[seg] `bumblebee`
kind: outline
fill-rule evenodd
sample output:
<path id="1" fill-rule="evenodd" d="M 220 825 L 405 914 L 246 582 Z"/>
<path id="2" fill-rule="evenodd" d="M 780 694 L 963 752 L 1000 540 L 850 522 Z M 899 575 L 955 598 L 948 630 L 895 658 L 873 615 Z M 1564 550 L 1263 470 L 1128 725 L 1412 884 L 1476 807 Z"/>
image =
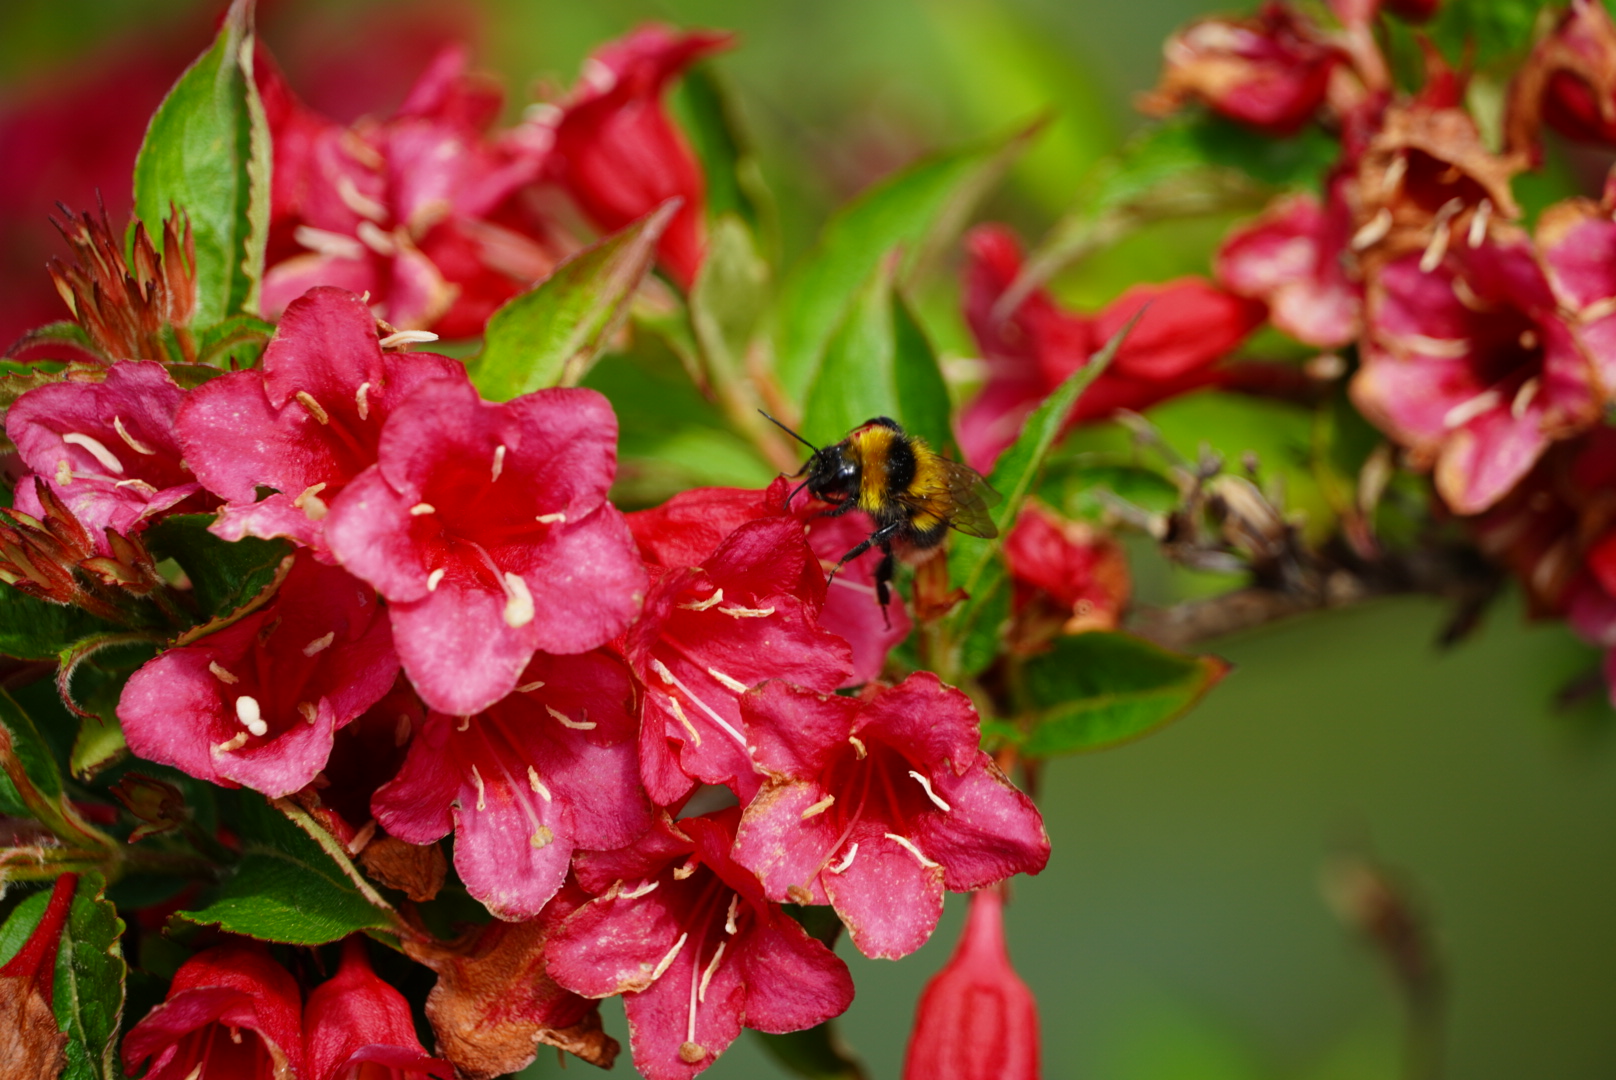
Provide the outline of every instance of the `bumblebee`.
<path id="1" fill-rule="evenodd" d="M 968 466 L 941 456 L 919 437 L 909 434 L 889 417 L 876 417 L 857 427 L 842 442 L 820 449 L 767 413 L 762 414 L 814 452 L 795 476 L 807 478 L 787 496 L 786 505 L 805 487 L 813 497 L 834 507 L 823 516 L 836 517 L 858 508 L 868 513 L 877 527 L 871 535 L 841 557 L 828 576 L 829 581 L 847 563 L 877 546 L 884 554 L 873 579 L 883 611 L 890 602 L 890 585 L 895 569 L 894 545 L 923 550 L 939 545 L 950 528 L 979 538 L 993 538 L 999 533 L 988 511 L 1000 498 L 982 476 Z"/>

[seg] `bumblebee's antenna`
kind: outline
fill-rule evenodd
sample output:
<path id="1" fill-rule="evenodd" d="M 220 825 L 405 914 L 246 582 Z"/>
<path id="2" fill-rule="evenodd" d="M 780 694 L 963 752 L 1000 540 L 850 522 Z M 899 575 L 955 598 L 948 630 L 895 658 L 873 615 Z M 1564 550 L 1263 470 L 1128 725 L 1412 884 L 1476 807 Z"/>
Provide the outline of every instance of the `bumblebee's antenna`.
<path id="1" fill-rule="evenodd" d="M 759 409 L 760 414 L 797 440 L 807 446 L 817 454 L 821 452 L 819 448 L 804 438 L 799 434 L 763 410 Z"/>

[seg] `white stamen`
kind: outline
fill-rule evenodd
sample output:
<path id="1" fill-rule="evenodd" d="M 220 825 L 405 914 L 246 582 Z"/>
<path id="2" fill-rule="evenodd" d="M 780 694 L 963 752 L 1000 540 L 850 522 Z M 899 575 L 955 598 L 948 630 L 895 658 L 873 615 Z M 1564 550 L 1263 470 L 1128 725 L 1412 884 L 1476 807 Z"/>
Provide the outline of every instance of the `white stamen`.
<path id="1" fill-rule="evenodd" d="M 1435 231 L 1418 264 L 1421 273 L 1430 273 L 1439 267 L 1446 254 L 1450 236 L 1447 222 L 1439 220 L 1436 224 Z"/>
<path id="2" fill-rule="evenodd" d="M 506 572 L 503 576 L 506 587 L 506 602 L 503 613 L 503 618 L 507 625 L 513 628 L 520 628 L 532 622 L 536 613 L 535 604 L 526 582 L 521 576 L 513 572 Z"/>
<path id="3" fill-rule="evenodd" d="M 530 787 L 534 792 L 542 797 L 547 803 L 553 801 L 553 797 L 550 791 L 538 775 L 534 766 L 529 765 L 527 769 L 527 775 Z"/>
<path id="4" fill-rule="evenodd" d="M 121 475 L 126 471 L 117 457 L 102 443 L 91 436 L 75 432 L 70 432 L 62 435 L 62 441 L 67 444 L 80 446 L 91 454 L 104 468 L 113 473 Z"/>
<path id="5" fill-rule="evenodd" d="M 530 838 L 530 845 L 536 849 L 542 849 L 555 839 L 553 831 L 546 826 L 540 824 Z"/>
<path id="6" fill-rule="evenodd" d="M 544 705 L 546 712 L 565 727 L 576 730 L 592 730 L 598 726 L 596 722 L 585 720 L 575 721 L 565 714 L 548 705 Z"/>
<path id="7" fill-rule="evenodd" d="M 1471 344 L 1463 339 L 1436 338 L 1418 334 L 1405 334 L 1400 337 L 1415 351 L 1433 358 L 1455 359 L 1467 356 L 1471 350 Z"/>
<path id="8" fill-rule="evenodd" d="M 704 1003 L 705 997 L 705 992 L 727 946 L 727 941 L 721 941 L 708 965 L 702 975 L 697 994 L 698 1002 Z"/>
<path id="9" fill-rule="evenodd" d="M 529 693 L 542 688 L 546 684 L 541 679 L 515 687 L 517 693 Z"/>
<path id="10" fill-rule="evenodd" d="M 321 520 L 327 513 L 326 503 L 317 497 L 328 486 L 324 481 L 308 487 L 293 500 L 294 507 L 303 511 L 312 520 Z"/>
<path id="11" fill-rule="evenodd" d="M 329 415 L 315 398 L 305 390 L 299 390 L 295 392 L 294 397 L 313 419 L 323 426 L 329 424 Z"/>
<path id="12" fill-rule="evenodd" d="M 446 569 L 440 567 L 430 572 L 427 579 L 427 588 L 429 592 L 434 592 L 442 580 L 446 573 Z"/>
<path id="13" fill-rule="evenodd" d="M 800 813 L 799 820 L 807 820 L 822 813 L 833 805 L 836 800 L 834 794 L 827 794 L 826 796 Z"/>
<path id="14" fill-rule="evenodd" d="M 407 714 L 400 714 L 395 729 L 395 746 L 402 747 L 408 742 L 412 732 L 413 724 L 411 717 Z"/>
<path id="15" fill-rule="evenodd" d="M 470 721 L 471 717 L 469 715 L 459 716 L 456 728 L 456 732 L 466 732 L 469 728 Z"/>
<path id="16" fill-rule="evenodd" d="M 1519 420 L 1524 416 L 1540 387 L 1540 381 L 1538 377 L 1534 376 L 1523 383 L 1511 403 L 1511 415 L 1513 419 Z"/>
<path id="17" fill-rule="evenodd" d="M 253 697 L 248 695 L 242 695 L 235 700 L 235 710 L 238 721 L 254 736 L 262 737 L 266 735 L 268 729 L 267 722 L 262 719 L 259 702 Z"/>
<path id="18" fill-rule="evenodd" d="M 732 936 L 738 933 L 737 917 L 740 899 L 739 894 L 734 894 L 727 909 L 725 928 L 725 933 Z"/>
<path id="19" fill-rule="evenodd" d="M 671 672 L 661 660 L 653 658 L 651 662 L 652 670 L 660 677 L 664 684 L 671 685 L 675 684 L 675 679 Z"/>
<path id="20" fill-rule="evenodd" d="M 1392 194 L 1400 184 L 1408 169 L 1408 160 L 1405 154 L 1398 154 L 1387 168 L 1382 180 L 1382 193 L 1388 195 Z"/>
<path id="21" fill-rule="evenodd" d="M 1380 242 L 1391 230 L 1393 223 L 1391 211 L 1383 206 L 1371 219 L 1354 234 L 1349 243 L 1350 250 L 1360 252 Z"/>
<path id="22" fill-rule="evenodd" d="M 695 871 L 698 867 L 694 855 L 686 863 L 674 869 L 672 873 L 675 880 L 684 880 L 689 878 Z"/>
<path id="23" fill-rule="evenodd" d="M 307 657 L 312 657 L 330 647 L 334 640 L 335 632 L 331 631 L 324 635 L 311 641 L 303 647 L 302 652 Z"/>
<path id="24" fill-rule="evenodd" d="M 114 487 L 120 489 L 131 489 L 148 496 L 156 493 L 157 489 L 146 481 L 136 478 L 132 478 L 115 482 Z"/>
<path id="25" fill-rule="evenodd" d="M 355 261 L 365 258 L 365 247 L 351 236 L 300 224 L 294 231 L 294 240 L 304 248 L 326 257 Z"/>
<path id="26" fill-rule="evenodd" d="M 349 854 L 358 855 L 369 843 L 373 839 L 378 827 L 377 821 L 373 818 L 360 829 L 356 833 L 347 846 Z"/>
<path id="27" fill-rule="evenodd" d="M 1580 320 L 1585 324 L 1597 322 L 1612 314 L 1616 314 L 1616 296 L 1611 296 L 1591 303 L 1582 309 L 1579 314 Z"/>
<path id="28" fill-rule="evenodd" d="M 885 837 L 897 843 L 911 853 L 924 868 L 937 868 L 940 864 L 926 857 L 912 841 L 898 834 L 892 833 L 884 833 Z"/>
<path id="29" fill-rule="evenodd" d="M 1484 198 L 1477 207 L 1469 225 L 1467 240 L 1468 246 L 1473 249 L 1478 248 L 1485 239 L 1489 220 L 1493 209 L 1490 199 Z"/>
<path id="30" fill-rule="evenodd" d="M 1464 402 L 1459 403 L 1448 410 L 1443 419 L 1444 426 L 1450 430 L 1461 426 L 1495 408 L 1501 403 L 1501 397 L 1496 390 L 1488 390 Z"/>
<path id="31" fill-rule="evenodd" d="M 369 409 L 368 394 L 371 384 L 367 381 L 362 383 L 357 390 L 355 397 L 357 412 L 360 419 L 364 420 L 368 418 Z"/>
<path id="32" fill-rule="evenodd" d="M 242 1045 L 242 1039 L 240 1031 L 238 1027 L 233 1025 L 228 1028 L 229 1037 L 234 1045 Z"/>
<path id="33" fill-rule="evenodd" d="M 421 516 L 430 515 L 435 513 L 435 506 L 424 501 L 411 506 L 408 512 L 410 516 Z"/>
<path id="34" fill-rule="evenodd" d="M 676 687 L 718 727 L 733 739 L 737 745 L 745 749 L 747 744 L 739 731 L 680 680 L 659 661 L 653 658 L 652 667 L 666 683 Z"/>
<path id="35" fill-rule="evenodd" d="M 721 613 L 738 618 L 760 618 L 769 616 L 775 613 L 775 607 L 771 606 L 757 609 L 741 607 L 722 607 L 718 609 Z"/>
<path id="36" fill-rule="evenodd" d="M 1539 344 L 1539 337 L 1535 331 L 1529 329 L 1521 332 L 1517 340 L 1521 348 L 1528 350 L 1532 350 L 1537 348 Z"/>
<path id="37" fill-rule="evenodd" d="M 929 799 L 944 812 L 951 812 L 951 805 L 934 792 L 929 778 L 915 770 L 909 770 L 908 774 L 921 785 Z"/>
<path id="38" fill-rule="evenodd" d="M 213 747 L 213 752 L 217 754 L 235 751 L 245 744 L 248 738 L 248 732 L 239 732 L 229 740 Z"/>
<path id="39" fill-rule="evenodd" d="M 394 237 L 370 221 L 361 221 L 356 228 L 356 233 L 360 241 L 373 252 L 389 259 L 398 253 L 398 245 Z"/>
<path id="40" fill-rule="evenodd" d="M 396 331 L 379 341 L 379 346 L 384 349 L 395 348 L 405 344 L 434 342 L 439 339 L 439 335 L 433 332 L 417 330 Z"/>
<path id="41" fill-rule="evenodd" d="M 688 932 L 682 933 L 674 945 L 656 965 L 651 974 L 652 982 L 659 978 L 671 965 L 688 940 Z"/>
<path id="42" fill-rule="evenodd" d="M 55 478 L 57 483 L 64 486 L 72 482 L 73 476 L 69 462 L 65 458 L 58 461 L 55 473 Z"/>
<path id="43" fill-rule="evenodd" d="M 116 432 L 123 441 L 136 453 L 148 456 L 152 456 L 156 454 L 155 450 L 147 446 L 133 437 L 124 426 L 119 416 L 113 416 L 113 425 Z"/>
<path id="44" fill-rule="evenodd" d="M 695 611 L 701 611 L 709 609 L 722 601 L 724 597 L 723 588 L 716 588 L 712 595 L 703 601 L 695 602 L 681 602 L 678 606 L 683 609 Z"/>
<path id="45" fill-rule="evenodd" d="M 556 126 L 564 112 L 557 106 L 551 103 L 539 102 L 526 106 L 521 113 L 524 120 L 543 126 Z"/>
<path id="46" fill-rule="evenodd" d="M 541 524 L 565 523 L 567 519 L 565 512 L 556 512 L 536 516 L 535 521 Z"/>
<path id="47" fill-rule="evenodd" d="M 1455 277 L 1452 282 L 1452 288 L 1456 298 L 1468 309 L 1476 312 L 1483 313 L 1493 310 L 1493 305 L 1479 297 L 1468 283 L 1463 278 Z"/>
<path id="48" fill-rule="evenodd" d="M 667 694 L 667 700 L 676 717 L 689 735 L 694 747 L 700 747 L 702 743 L 702 738 L 698 730 L 693 724 L 683 709 L 678 699 L 673 694 Z"/>
<path id="49" fill-rule="evenodd" d="M 846 854 L 842 860 L 829 868 L 830 872 L 838 874 L 844 873 L 853 863 L 859 848 L 859 844 L 856 841 L 849 846 Z"/>
<path id="50" fill-rule="evenodd" d="M 632 890 L 623 891 L 618 894 L 619 899 L 628 900 L 637 899 L 651 893 L 659 887 L 660 882 L 653 879 L 644 882 Z"/>
<path id="51" fill-rule="evenodd" d="M 239 678 L 219 664 L 215 661 L 210 661 L 208 665 L 208 670 L 217 678 L 222 682 L 228 685 L 239 683 Z"/>
<path id="52" fill-rule="evenodd" d="M 867 749 L 862 741 L 857 736 L 849 734 L 848 739 L 849 743 L 854 747 L 858 759 L 861 760 L 867 757 Z"/>
<path id="53" fill-rule="evenodd" d="M 296 707 L 298 712 L 303 718 L 307 724 L 312 725 L 317 722 L 318 712 L 316 704 L 306 701 L 300 701 Z"/>
<path id="54" fill-rule="evenodd" d="M 737 693 L 746 693 L 751 687 L 712 667 L 708 667 L 707 671 L 716 680 L 727 688 Z"/>
<path id="55" fill-rule="evenodd" d="M 486 811 L 486 793 L 485 784 L 475 764 L 471 768 L 471 774 L 477 790 L 476 811 Z"/>
<path id="56" fill-rule="evenodd" d="M 336 188 L 339 198 L 349 209 L 363 217 L 378 221 L 385 219 L 387 212 L 385 206 L 359 191 L 352 177 L 342 173 L 337 179 Z"/>
<path id="57" fill-rule="evenodd" d="M 507 450 L 506 445 L 501 444 L 496 447 L 494 452 L 491 473 L 491 482 L 497 481 L 501 475 Z"/>
<path id="58" fill-rule="evenodd" d="M 205 1063 L 198 1063 L 185 1078 L 185 1080 L 198 1080 L 204 1067 Z"/>

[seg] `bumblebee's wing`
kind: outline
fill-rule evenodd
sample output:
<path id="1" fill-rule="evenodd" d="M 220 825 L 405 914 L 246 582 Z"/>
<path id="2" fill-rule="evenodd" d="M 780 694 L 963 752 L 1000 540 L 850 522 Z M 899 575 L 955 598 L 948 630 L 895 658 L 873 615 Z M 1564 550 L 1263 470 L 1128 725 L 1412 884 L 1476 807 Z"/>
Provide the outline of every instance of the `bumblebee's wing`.
<path id="1" fill-rule="evenodd" d="M 949 497 L 955 507 L 949 523 L 953 528 L 968 535 L 988 539 L 997 537 L 998 530 L 989 512 L 990 508 L 1001 502 L 1001 497 L 981 475 L 967 465 L 940 457 L 938 461 Z"/>

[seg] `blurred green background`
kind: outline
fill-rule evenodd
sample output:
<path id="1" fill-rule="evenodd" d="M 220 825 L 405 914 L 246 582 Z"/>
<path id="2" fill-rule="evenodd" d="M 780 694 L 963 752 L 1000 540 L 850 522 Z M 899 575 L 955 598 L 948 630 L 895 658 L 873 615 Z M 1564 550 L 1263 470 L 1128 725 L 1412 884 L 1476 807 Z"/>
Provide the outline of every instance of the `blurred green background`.
<path id="1" fill-rule="evenodd" d="M 1017 884 L 1009 928 L 1014 959 L 1042 1003 L 1046 1077 L 1094 1080 L 1377 1080 L 1399 1076 L 1401 1022 L 1395 997 L 1374 956 L 1328 912 L 1317 882 L 1326 856 L 1343 847 L 1372 852 L 1399 872 L 1436 928 L 1451 987 L 1446 1075 L 1482 1079 L 1607 1077 L 1616 1074 L 1616 760 L 1599 706 L 1567 717 L 1550 709 L 1554 693 L 1595 659 L 1559 628 L 1527 628 L 1514 604 L 1501 605 L 1476 638 L 1445 654 L 1432 646 L 1444 613 L 1430 603 L 1402 600 L 1285 625 L 1217 647 L 1237 668 L 1196 713 L 1141 743 L 1049 767 L 1042 799 L 1056 854 L 1046 874 Z M 360 85 L 371 109 L 389 108 L 426 57 L 416 38 L 452 30 L 475 41 L 481 64 L 505 75 L 517 110 L 535 79 L 568 85 L 589 47 L 648 18 L 738 30 L 743 43 L 716 65 L 733 82 L 782 210 L 779 244 L 788 263 L 807 246 L 828 210 L 884 173 L 926 151 L 1007 129 L 1049 109 L 1054 122 L 985 211 L 1036 237 L 1060 214 L 1084 170 L 1136 125 L 1129 101 L 1154 81 L 1162 37 L 1205 6 L 1188 0 L 821 0 L 811 3 L 490 0 L 474 5 L 263 0 L 265 35 L 298 86 L 336 97 Z M 8 0 L 0 6 L 0 109 L 15 109 L 95 74 L 122 51 L 166 50 L 183 62 L 207 36 L 214 5 L 150 0 Z M 901 964 L 866 961 L 842 944 L 860 990 L 843 1030 L 878 1078 L 895 1080 L 917 992 L 950 951 L 964 904 L 954 897 L 933 943 Z M 1221 222 L 1149 231 L 1065 277 L 1060 289 L 1071 301 L 1098 302 L 1136 281 L 1204 270 Z M 747 1036 L 707 1074 L 716 1079 L 781 1075 Z M 944 303 L 927 304 L 944 347 L 963 347 Z M 43 207 L 26 234 L 50 250 Z M 620 1006 L 610 1004 L 608 1021 L 626 1042 Z M 557 1072 L 547 1055 L 527 1075 Z"/>

